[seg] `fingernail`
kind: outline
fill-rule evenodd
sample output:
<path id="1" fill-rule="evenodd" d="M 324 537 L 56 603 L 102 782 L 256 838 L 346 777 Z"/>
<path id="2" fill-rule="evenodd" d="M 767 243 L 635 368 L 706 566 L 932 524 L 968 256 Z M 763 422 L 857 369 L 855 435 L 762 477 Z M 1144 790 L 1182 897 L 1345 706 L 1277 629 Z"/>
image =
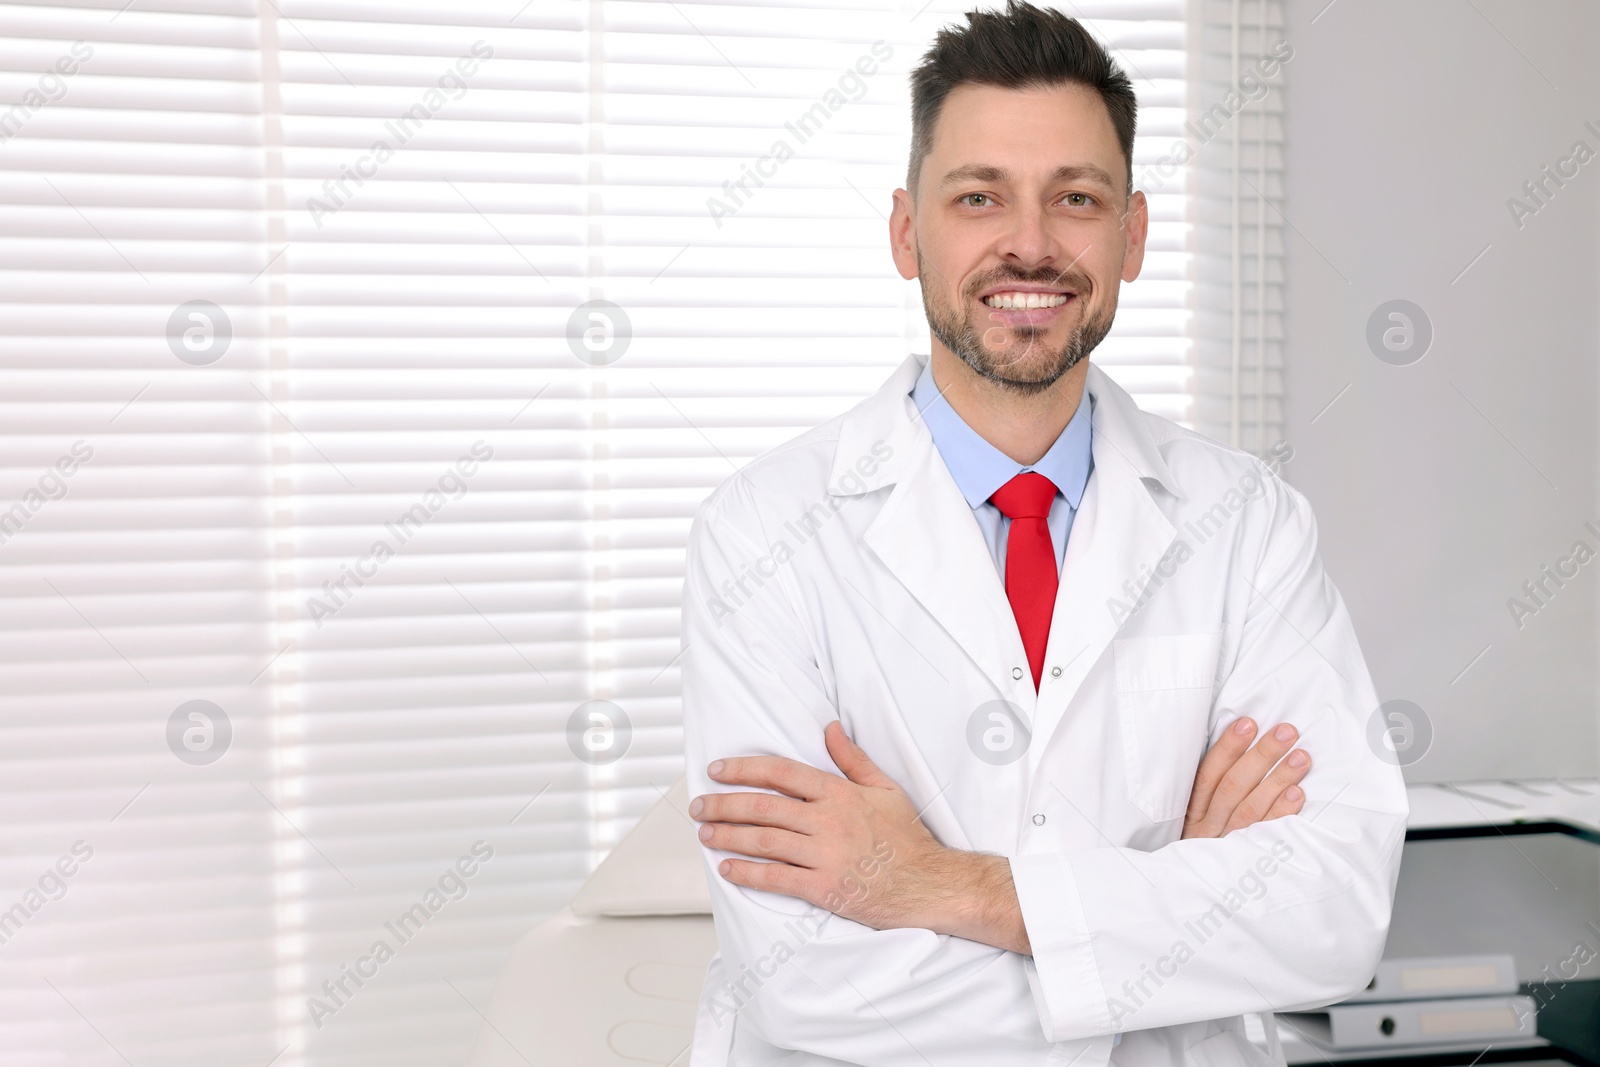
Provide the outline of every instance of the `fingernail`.
<path id="1" fill-rule="evenodd" d="M 1285 723 L 1279 725 L 1274 732 L 1274 737 L 1281 741 L 1287 741 L 1292 740 L 1295 736 L 1295 729 L 1289 724 Z"/>
<path id="2" fill-rule="evenodd" d="M 722 773 L 725 763 L 721 760 L 715 760 L 708 767 L 708 774 L 714 777 Z"/>
<path id="3" fill-rule="evenodd" d="M 1302 789 L 1291 785 L 1284 793 L 1285 798 L 1291 802 L 1297 802 L 1301 800 L 1303 796 Z"/>
<path id="4" fill-rule="evenodd" d="M 1289 756 L 1288 763 L 1291 767 L 1297 768 L 1304 767 L 1308 762 L 1308 755 L 1302 751 L 1296 751 Z"/>
<path id="5" fill-rule="evenodd" d="M 719 872 L 722 876 L 726 877 L 730 874 L 732 869 L 731 865 L 731 861 L 724 860 L 719 866 Z"/>
<path id="6" fill-rule="evenodd" d="M 1254 727 L 1253 720 L 1243 717 L 1236 721 L 1233 727 L 1234 732 L 1241 735 L 1248 734 Z"/>
<path id="7" fill-rule="evenodd" d="M 696 796 L 690 803 L 688 810 L 691 817 L 699 818 L 704 806 L 702 799 Z"/>
<path id="8" fill-rule="evenodd" d="M 710 840 L 713 833 L 713 825 L 708 823 L 703 825 L 699 829 L 698 834 L 701 840 L 706 841 Z"/>

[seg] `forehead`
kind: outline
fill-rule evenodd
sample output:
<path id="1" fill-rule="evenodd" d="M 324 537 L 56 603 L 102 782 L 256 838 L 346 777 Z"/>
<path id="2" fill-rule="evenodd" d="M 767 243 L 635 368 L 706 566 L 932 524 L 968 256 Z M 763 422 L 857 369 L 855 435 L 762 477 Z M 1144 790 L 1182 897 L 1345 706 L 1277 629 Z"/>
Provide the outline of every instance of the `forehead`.
<path id="1" fill-rule="evenodd" d="M 958 171 L 978 180 L 999 180 L 992 168 L 1004 169 L 1009 180 L 1023 182 L 1051 180 L 1067 167 L 1079 172 L 1095 167 L 1108 176 L 1123 173 L 1127 167 L 1109 112 L 1099 94 L 1085 86 L 1074 84 L 1016 89 L 969 83 L 958 86 L 946 97 L 922 171 L 923 181 L 944 185 L 947 176 Z"/>

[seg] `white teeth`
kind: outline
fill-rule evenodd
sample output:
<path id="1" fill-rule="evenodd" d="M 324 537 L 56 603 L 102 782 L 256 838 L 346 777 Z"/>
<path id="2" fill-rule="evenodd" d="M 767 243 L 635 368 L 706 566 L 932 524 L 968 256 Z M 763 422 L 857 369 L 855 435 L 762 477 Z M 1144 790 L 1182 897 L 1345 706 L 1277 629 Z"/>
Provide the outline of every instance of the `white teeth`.
<path id="1" fill-rule="evenodd" d="M 1002 292 L 984 298 L 984 302 L 990 307 L 1019 309 L 1030 308 L 1047 308 L 1059 306 L 1067 301 L 1067 294 L 1056 294 Z"/>

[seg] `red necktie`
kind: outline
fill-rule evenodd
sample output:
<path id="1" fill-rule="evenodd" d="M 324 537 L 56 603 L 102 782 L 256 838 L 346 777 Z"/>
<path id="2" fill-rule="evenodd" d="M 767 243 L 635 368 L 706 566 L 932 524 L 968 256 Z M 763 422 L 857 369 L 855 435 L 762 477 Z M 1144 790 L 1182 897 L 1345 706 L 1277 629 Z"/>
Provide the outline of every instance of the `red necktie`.
<path id="1" fill-rule="evenodd" d="M 1046 519 L 1058 489 L 1048 478 L 1036 472 L 1025 472 L 1015 476 L 992 495 L 989 500 L 1011 521 L 1008 534 L 1005 570 L 1005 587 L 1025 650 L 1037 692 L 1042 673 L 1043 661 L 1058 584 L 1055 554 Z"/>

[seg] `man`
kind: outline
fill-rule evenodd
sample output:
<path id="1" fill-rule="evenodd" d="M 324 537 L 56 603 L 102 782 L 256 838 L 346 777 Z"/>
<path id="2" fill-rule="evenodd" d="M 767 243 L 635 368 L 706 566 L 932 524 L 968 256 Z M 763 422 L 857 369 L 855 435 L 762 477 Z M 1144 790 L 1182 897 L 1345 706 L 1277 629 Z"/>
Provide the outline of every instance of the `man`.
<path id="1" fill-rule="evenodd" d="M 1145 413 L 1087 357 L 1111 326 L 1120 283 L 1139 276 L 1147 227 L 1146 199 L 1130 187 L 1135 98 L 1126 77 L 1075 20 L 1011 0 L 1004 14 L 969 13 L 967 29 L 942 32 L 913 77 L 913 141 L 906 189 L 897 190 L 889 237 L 901 275 L 920 280 L 934 343 L 853 410 L 755 459 L 704 502 L 690 532 L 684 594 L 684 723 L 692 817 L 700 821 L 719 945 L 701 996 L 691 1067 L 985 1065 L 1260 1067 L 1282 1051 L 1261 1055 L 1244 1037 L 1243 1015 L 1333 1003 L 1368 983 L 1387 932 L 1407 808 L 1400 771 L 1369 748 L 1365 725 L 1379 704 L 1347 613 L 1320 562 L 1310 505 L 1257 458 Z"/>

